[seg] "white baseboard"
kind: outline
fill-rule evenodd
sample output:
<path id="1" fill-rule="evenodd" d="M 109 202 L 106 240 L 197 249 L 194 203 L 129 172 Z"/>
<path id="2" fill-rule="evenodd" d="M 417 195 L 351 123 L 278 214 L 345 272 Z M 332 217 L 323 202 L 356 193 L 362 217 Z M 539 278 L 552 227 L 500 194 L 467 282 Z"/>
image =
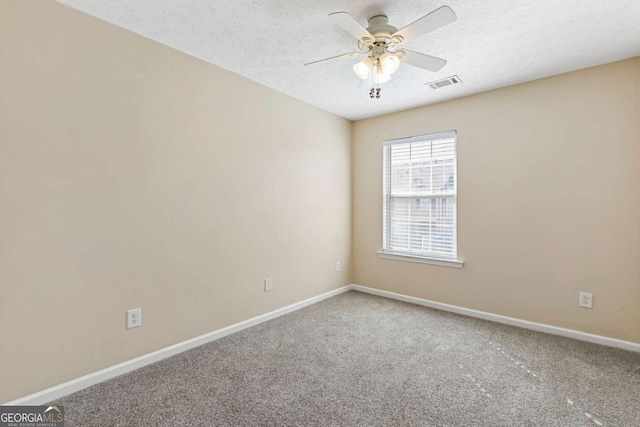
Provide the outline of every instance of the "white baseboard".
<path id="1" fill-rule="evenodd" d="M 4 405 L 38 405 L 55 400 L 88 387 L 170 357 L 190 349 L 216 340 L 237 332 L 292 312 L 326 299 L 352 290 L 415 304 L 432 308 L 528 329 L 636 352 L 640 352 L 640 344 L 553 326 L 461 307 L 437 302 L 378 289 L 355 285 L 348 285 L 279 309 L 182 342 L 95 372 L 44 390 L 3 404 Z"/>
<path id="2" fill-rule="evenodd" d="M 383 290 L 356 285 L 351 285 L 351 289 L 361 292 L 406 302 L 441 310 L 509 325 L 546 333 L 566 337 L 597 344 L 636 352 L 640 352 L 640 344 L 632 342 L 596 335 L 574 330 L 509 317 L 447 304 L 409 296 Z"/>
<path id="3" fill-rule="evenodd" d="M 242 330 L 276 318 L 334 296 L 352 290 L 351 284 L 342 287 L 264 314 L 229 326 L 158 350 L 130 360 L 92 373 L 44 390 L 3 404 L 4 405 L 40 405 L 60 398 L 88 387 L 167 358 L 193 348 L 216 340 Z"/>

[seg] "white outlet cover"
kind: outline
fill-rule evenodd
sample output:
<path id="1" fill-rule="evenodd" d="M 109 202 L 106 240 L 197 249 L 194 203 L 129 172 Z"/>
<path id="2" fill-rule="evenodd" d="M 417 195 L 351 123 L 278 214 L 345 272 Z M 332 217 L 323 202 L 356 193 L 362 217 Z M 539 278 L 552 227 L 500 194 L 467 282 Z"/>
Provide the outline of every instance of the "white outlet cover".
<path id="1" fill-rule="evenodd" d="M 340 272 L 341 270 L 341 264 L 340 262 L 336 262 L 336 267 L 335 265 L 336 272 Z"/>
<path id="2" fill-rule="evenodd" d="M 593 301 L 593 297 L 592 293 L 583 292 L 579 292 L 579 306 L 581 307 L 588 308 L 592 308 Z"/>
<path id="3" fill-rule="evenodd" d="M 127 329 L 136 328 L 136 327 L 140 327 L 142 322 L 141 313 L 141 308 L 135 308 L 137 309 L 128 310 L 127 313 Z"/>
<path id="4" fill-rule="evenodd" d="M 265 279 L 264 280 L 264 291 L 267 292 L 272 290 L 272 280 L 271 278 L 267 278 Z"/>

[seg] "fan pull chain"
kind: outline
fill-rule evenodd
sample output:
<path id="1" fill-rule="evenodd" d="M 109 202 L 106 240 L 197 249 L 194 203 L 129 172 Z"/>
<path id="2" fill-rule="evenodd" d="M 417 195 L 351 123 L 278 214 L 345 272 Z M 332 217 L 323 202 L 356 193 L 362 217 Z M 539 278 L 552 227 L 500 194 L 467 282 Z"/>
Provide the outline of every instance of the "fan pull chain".
<path id="1" fill-rule="evenodd" d="M 374 65 L 374 67 L 372 67 L 372 72 L 370 73 L 371 79 L 371 86 L 370 90 L 369 95 L 371 99 L 379 99 L 381 95 L 381 89 L 376 81 L 377 70 Z"/>

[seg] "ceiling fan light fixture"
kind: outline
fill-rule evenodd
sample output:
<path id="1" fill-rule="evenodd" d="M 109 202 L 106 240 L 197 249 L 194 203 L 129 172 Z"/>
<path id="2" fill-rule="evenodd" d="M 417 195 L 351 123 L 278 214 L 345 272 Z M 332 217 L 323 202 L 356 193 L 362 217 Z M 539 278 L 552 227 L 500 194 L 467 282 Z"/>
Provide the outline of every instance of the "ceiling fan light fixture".
<path id="1" fill-rule="evenodd" d="M 375 84 L 378 85 L 384 83 L 385 83 L 391 80 L 391 75 L 385 72 L 384 71 L 381 65 L 378 65 L 375 70 L 374 77 L 373 79 Z"/>
<path id="2" fill-rule="evenodd" d="M 381 66 L 383 72 L 390 75 L 394 73 L 398 70 L 400 63 L 400 59 L 395 55 L 387 52 L 381 55 L 379 59 Z"/>
<path id="3" fill-rule="evenodd" d="M 376 77 L 376 84 L 380 84 L 385 83 L 391 80 L 391 75 L 384 73 L 378 73 Z"/>
<path id="4" fill-rule="evenodd" d="M 373 61 L 369 56 L 353 66 L 353 71 L 360 79 L 365 80 L 368 76 L 371 69 L 373 65 Z"/>
<path id="5" fill-rule="evenodd" d="M 386 15 L 376 15 L 368 20 L 369 25 L 366 29 L 352 16 L 347 12 L 335 12 L 328 15 L 331 21 L 345 30 L 358 40 L 358 51 L 308 63 L 304 66 L 337 59 L 351 59 L 367 55 L 363 60 L 353 65 L 353 70 L 357 77 L 365 81 L 371 75 L 371 86 L 369 94 L 371 98 L 380 98 L 381 89 L 379 85 L 391 80 L 392 76 L 399 68 L 400 62 L 432 72 L 438 72 L 446 65 L 447 61 L 441 58 L 399 48 L 402 45 L 455 21 L 458 17 L 449 6 L 442 6 L 399 30 L 390 24 Z"/>

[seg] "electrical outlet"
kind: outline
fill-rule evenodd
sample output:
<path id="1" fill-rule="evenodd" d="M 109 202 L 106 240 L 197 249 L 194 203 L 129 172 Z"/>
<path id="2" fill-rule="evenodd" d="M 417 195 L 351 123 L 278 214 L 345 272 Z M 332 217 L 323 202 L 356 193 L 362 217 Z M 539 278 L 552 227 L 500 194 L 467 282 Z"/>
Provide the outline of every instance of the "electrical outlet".
<path id="1" fill-rule="evenodd" d="M 127 329 L 135 328 L 141 326 L 142 319 L 141 316 L 141 308 L 137 308 L 137 309 L 128 310 L 127 313 Z"/>
<path id="2" fill-rule="evenodd" d="M 272 280 L 271 278 L 267 278 L 265 279 L 264 280 L 264 291 L 267 292 L 272 290 Z"/>
<path id="3" fill-rule="evenodd" d="M 340 272 L 341 270 L 341 264 L 338 260 L 338 262 L 336 262 L 335 266 L 335 270 L 336 272 Z"/>
<path id="4" fill-rule="evenodd" d="M 580 292 L 579 295 L 579 306 L 581 307 L 588 308 L 592 308 L 593 298 L 593 297 L 592 293 Z"/>

